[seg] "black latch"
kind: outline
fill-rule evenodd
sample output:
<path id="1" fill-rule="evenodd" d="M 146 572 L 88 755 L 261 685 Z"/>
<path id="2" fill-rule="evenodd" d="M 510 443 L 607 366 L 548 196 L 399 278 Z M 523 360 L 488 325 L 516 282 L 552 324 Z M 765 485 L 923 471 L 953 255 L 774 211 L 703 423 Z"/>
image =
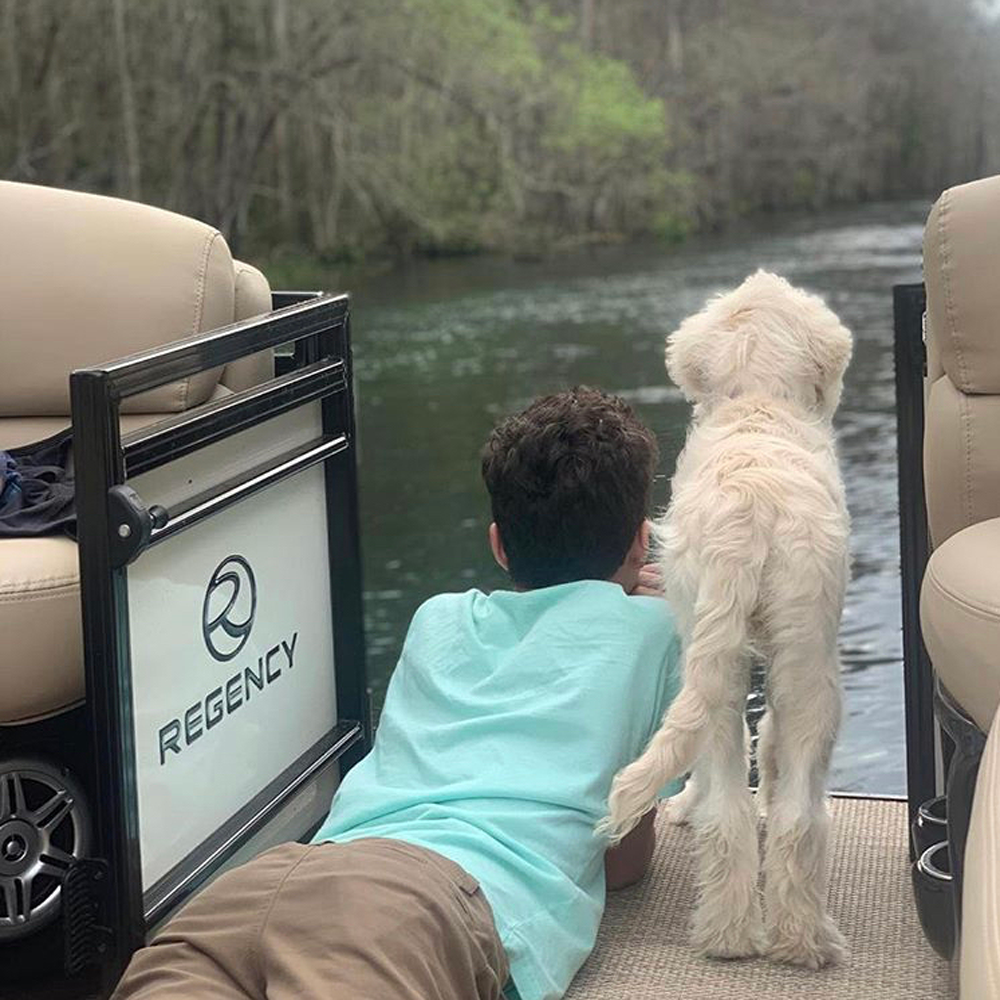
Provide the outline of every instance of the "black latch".
<path id="1" fill-rule="evenodd" d="M 147 509 L 140 497 L 132 488 L 124 485 L 118 485 L 110 488 L 108 495 L 109 523 L 109 554 L 112 565 L 118 569 L 134 561 L 148 545 L 153 529 L 165 526 L 169 518 L 167 510 L 157 504 Z"/>
<path id="2" fill-rule="evenodd" d="M 364 710 L 364 717 L 362 721 L 363 735 L 366 750 L 370 749 L 373 743 L 377 723 L 376 723 L 374 707 L 374 694 L 372 686 L 368 686 L 366 690 Z"/>
<path id="3" fill-rule="evenodd" d="M 921 341 L 922 373 L 925 378 L 928 374 L 927 353 L 926 345 L 927 343 L 927 328 L 928 318 L 926 308 L 921 315 Z"/>
<path id="4" fill-rule="evenodd" d="M 64 965 L 66 976 L 72 976 L 100 961 L 110 948 L 113 934 L 101 919 L 105 911 L 105 899 L 109 882 L 109 871 L 107 863 L 100 859 L 83 858 L 75 861 L 66 872 L 61 889 L 64 933 Z"/>

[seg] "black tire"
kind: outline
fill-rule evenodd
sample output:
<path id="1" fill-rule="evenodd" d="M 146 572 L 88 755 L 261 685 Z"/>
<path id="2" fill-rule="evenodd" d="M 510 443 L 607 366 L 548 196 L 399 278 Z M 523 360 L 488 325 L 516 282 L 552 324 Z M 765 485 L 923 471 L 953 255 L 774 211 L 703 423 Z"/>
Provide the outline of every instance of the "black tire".
<path id="1" fill-rule="evenodd" d="M 87 799 L 80 785 L 67 769 L 40 758 L 21 757 L 0 759 L 0 945 L 7 945 L 31 936 L 55 920 L 61 910 L 61 885 L 66 870 L 75 859 L 86 855 L 90 847 L 92 827 Z"/>

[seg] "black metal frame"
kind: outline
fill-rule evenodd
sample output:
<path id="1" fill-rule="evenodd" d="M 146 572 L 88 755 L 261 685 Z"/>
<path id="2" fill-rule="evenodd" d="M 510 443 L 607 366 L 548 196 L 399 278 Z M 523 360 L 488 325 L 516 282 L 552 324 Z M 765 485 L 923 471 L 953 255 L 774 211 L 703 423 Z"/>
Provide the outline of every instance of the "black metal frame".
<path id="1" fill-rule="evenodd" d="M 934 685 L 931 665 L 921 634 L 919 608 L 920 588 L 929 554 L 929 546 L 923 471 L 924 381 L 926 358 L 923 330 L 926 296 L 924 284 L 904 284 L 893 287 L 895 370 L 902 595 L 902 608 L 907 777 L 907 796 L 911 823 L 920 804 L 936 795 Z"/>
<path id="2" fill-rule="evenodd" d="M 956 929 L 960 928 L 964 871 L 964 857 L 971 821 L 971 813 L 981 758 L 985 748 L 986 737 L 938 681 L 934 694 L 934 713 L 943 731 L 945 744 L 950 752 L 946 771 L 947 827 L 948 848 L 954 895 L 954 917 Z"/>
<path id="3" fill-rule="evenodd" d="M 100 907 L 107 930 L 99 947 L 104 986 L 113 985 L 152 924 L 178 905 L 267 822 L 312 775 L 336 759 L 344 772 L 365 754 L 369 741 L 358 524 L 355 420 L 348 297 L 301 293 L 274 293 L 275 312 L 177 342 L 103 366 L 74 372 L 71 381 L 88 719 L 92 742 L 93 791 L 97 822 L 97 855 L 108 863 Z M 147 547 L 319 461 L 325 470 L 338 714 L 342 721 L 161 880 L 144 892 L 141 877 L 127 593 L 124 567 Z M 321 399 L 322 437 L 173 508 L 147 507 L 126 484 L 126 478 L 162 465 L 293 408 Z M 291 369 L 264 384 L 122 437 L 119 431 L 119 404 L 130 396 L 258 352 L 292 343 L 296 346 Z"/>

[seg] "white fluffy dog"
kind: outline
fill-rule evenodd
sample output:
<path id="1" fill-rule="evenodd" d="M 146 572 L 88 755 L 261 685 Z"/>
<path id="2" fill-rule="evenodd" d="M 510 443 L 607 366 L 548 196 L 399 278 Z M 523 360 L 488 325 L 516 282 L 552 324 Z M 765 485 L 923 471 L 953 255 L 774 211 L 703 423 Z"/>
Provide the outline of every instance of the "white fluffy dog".
<path id="1" fill-rule="evenodd" d="M 761 270 L 735 290 L 710 301 L 667 339 L 667 371 L 694 405 L 692 424 L 675 472 L 670 507 L 655 529 L 666 585 L 685 642 L 684 685 L 643 755 L 616 776 L 603 829 L 620 838 L 638 821 L 667 782 L 693 769 L 687 788 L 668 805 L 675 823 L 690 815 L 695 831 L 700 893 L 692 928 L 693 945 L 705 954 L 725 958 L 767 953 L 774 959 L 817 969 L 844 957 L 845 941 L 826 911 L 826 848 L 829 821 L 825 805 L 825 780 L 841 713 L 837 636 L 848 573 L 849 522 L 831 425 L 852 347 L 850 334 L 822 301 Z M 767 712 L 761 723 L 758 756 L 761 785 L 757 798 L 768 816 L 764 870 L 766 926 L 758 894 L 757 814 L 747 784 L 747 741 L 744 717 L 753 654 L 765 660 Z"/>

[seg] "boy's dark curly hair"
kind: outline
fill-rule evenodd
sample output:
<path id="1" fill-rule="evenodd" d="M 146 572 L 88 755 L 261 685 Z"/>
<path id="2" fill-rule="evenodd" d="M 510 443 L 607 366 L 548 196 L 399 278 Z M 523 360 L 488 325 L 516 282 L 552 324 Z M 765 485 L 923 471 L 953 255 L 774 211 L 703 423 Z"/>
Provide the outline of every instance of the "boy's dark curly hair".
<path id="1" fill-rule="evenodd" d="M 493 519 L 498 527 L 514 584 L 529 588 L 545 587 L 580 579 L 611 579 L 623 562 L 648 509 L 653 475 L 659 458 L 656 440 L 623 399 L 583 386 L 535 400 L 527 409 L 502 421 L 492 432 L 482 452 L 482 475 L 491 498 Z"/>

